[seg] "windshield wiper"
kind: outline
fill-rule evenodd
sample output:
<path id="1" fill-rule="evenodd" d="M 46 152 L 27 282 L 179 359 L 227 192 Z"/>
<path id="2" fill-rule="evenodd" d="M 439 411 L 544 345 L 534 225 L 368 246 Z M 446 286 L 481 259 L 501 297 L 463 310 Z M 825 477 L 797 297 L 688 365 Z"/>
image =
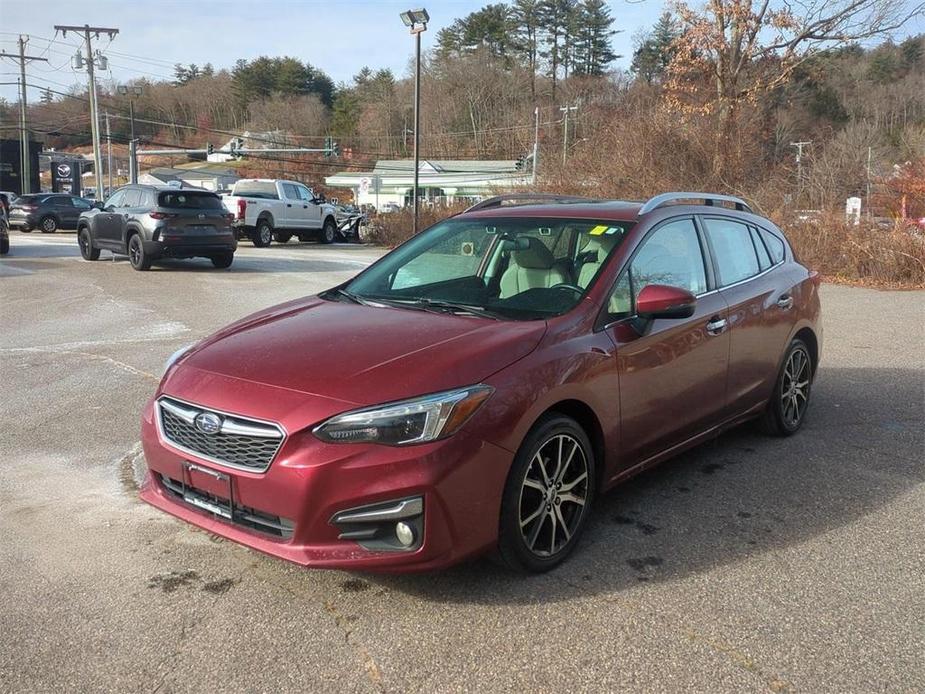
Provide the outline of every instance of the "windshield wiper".
<path id="1" fill-rule="evenodd" d="M 381 306 L 381 304 L 367 300 L 366 298 L 348 291 L 347 289 L 339 288 L 334 290 L 335 293 L 345 298 L 354 303 L 366 306 Z"/>
<path id="2" fill-rule="evenodd" d="M 417 308 L 445 313 L 463 313 L 498 320 L 503 320 L 502 316 L 483 306 L 461 303 L 450 301 L 422 297 L 413 299 L 390 299 L 391 302 Z"/>

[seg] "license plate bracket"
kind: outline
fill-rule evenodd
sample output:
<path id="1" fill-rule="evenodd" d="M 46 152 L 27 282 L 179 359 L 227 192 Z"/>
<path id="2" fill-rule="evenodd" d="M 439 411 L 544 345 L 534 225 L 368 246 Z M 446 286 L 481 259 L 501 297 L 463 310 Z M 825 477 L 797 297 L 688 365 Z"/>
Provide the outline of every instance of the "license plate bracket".
<path id="1" fill-rule="evenodd" d="M 190 504 L 219 516 L 228 520 L 233 520 L 235 507 L 232 481 L 229 475 L 187 461 L 183 461 L 183 500 Z M 220 502 L 206 497 L 199 492 L 204 492 L 214 497 Z"/>

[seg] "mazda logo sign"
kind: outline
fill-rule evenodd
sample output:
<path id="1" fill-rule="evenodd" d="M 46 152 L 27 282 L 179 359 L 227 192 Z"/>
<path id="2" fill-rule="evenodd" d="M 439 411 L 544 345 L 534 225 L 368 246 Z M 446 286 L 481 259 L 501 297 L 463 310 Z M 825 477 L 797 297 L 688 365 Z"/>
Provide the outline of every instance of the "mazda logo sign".
<path id="1" fill-rule="evenodd" d="M 210 435 L 218 433 L 221 429 L 222 423 L 222 419 L 219 415 L 209 412 L 203 412 L 195 417 L 194 422 L 196 429 L 205 434 Z"/>
<path id="2" fill-rule="evenodd" d="M 71 173 L 71 166 L 67 164 L 58 164 L 57 167 L 57 173 L 59 177 L 63 177 L 65 178 L 70 177 Z"/>

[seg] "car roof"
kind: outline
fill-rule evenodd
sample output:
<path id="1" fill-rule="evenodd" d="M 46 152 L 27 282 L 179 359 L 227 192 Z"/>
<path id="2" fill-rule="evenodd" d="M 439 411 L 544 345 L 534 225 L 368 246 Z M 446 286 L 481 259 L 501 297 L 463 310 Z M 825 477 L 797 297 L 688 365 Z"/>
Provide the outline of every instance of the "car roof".
<path id="1" fill-rule="evenodd" d="M 513 205 L 503 205 L 463 213 L 466 217 L 481 218 L 524 218 L 531 217 L 596 219 L 620 221 L 635 221 L 643 203 L 636 201 L 572 201 L 552 203 Z"/>

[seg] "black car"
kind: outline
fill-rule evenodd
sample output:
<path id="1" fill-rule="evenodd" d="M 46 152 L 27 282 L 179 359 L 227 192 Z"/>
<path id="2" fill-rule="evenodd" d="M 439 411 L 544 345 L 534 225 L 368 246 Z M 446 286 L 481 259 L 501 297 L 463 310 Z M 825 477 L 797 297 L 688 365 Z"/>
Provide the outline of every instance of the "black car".
<path id="1" fill-rule="evenodd" d="M 9 216 L 10 227 L 26 232 L 38 229 L 45 233 L 53 233 L 59 229 L 76 229 L 80 213 L 92 209 L 92 204 L 83 198 L 65 193 L 40 193 L 20 196 L 12 203 Z"/>
<path id="2" fill-rule="evenodd" d="M 216 268 L 227 268 L 232 264 L 237 242 L 231 224 L 233 217 L 224 207 L 218 194 L 201 189 L 132 184 L 118 189 L 104 203 L 81 214 L 78 224 L 78 243 L 84 260 L 98 260 L 101 249 L 128 255 L 133 269 L 148 270 L 153 261 L 163 258 L 208 257 Z"/>

